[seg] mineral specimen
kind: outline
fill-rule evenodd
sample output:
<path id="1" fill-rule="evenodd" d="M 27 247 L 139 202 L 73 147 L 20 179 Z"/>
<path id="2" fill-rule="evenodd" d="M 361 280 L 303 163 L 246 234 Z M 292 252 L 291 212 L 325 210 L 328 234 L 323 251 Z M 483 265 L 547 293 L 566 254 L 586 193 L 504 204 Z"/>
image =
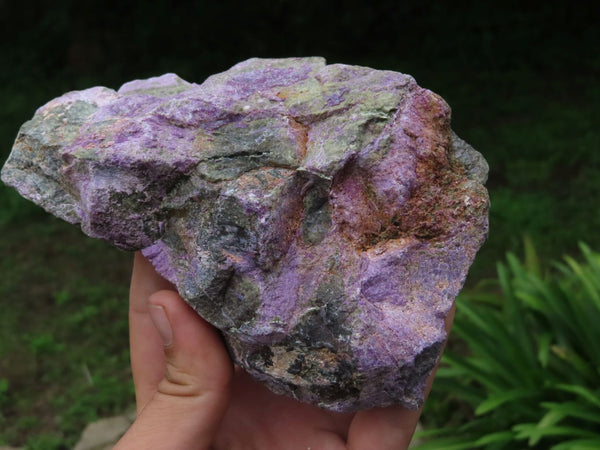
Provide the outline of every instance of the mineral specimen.
<path id="1" fill-rule="evenodd" d="M 250 59 L 196 86 L 172 74 L 126 83 L 117 91 L 101 87 L 68 93 L 44 105 L 21 129 L 1 178 L 31 200 L 70 223 L 80 223 L 84 232 L 126 250 L 142 250 L 160 274 L 176 285 L 183 298 L 223 333 L 234 361 L 274 391 L 336 411 L 349 411 L 398 403 L 414 409 L 422 405 L 425 379 L 437 361 L 445 339 L 444 320 L 487 233 L 488 196 L 484 186 L 488 168 L 482 156 L 450 131 L 450 109 L 438 95 L 419 87 L 409 75 L 340 64 L 326 65 L 322 58 Z"/>

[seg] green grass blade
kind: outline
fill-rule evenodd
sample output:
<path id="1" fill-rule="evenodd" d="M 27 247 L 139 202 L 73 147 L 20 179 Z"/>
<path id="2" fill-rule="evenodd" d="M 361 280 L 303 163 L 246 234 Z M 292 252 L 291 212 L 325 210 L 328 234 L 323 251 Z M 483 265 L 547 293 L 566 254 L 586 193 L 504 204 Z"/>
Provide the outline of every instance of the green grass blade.
<path id="1" fill-rule="evenodd" d="M 568 348 L 563 347 L 554 345 L 556 346 L 551 346 L 551 350 L 553 354 L 564 360 L 568 362 L 571 368 L 576 370 L 585 378 L 592 380 L 597 376 L 591 366 L 577 354 Z"/>
<path id="2" fill-rule="evenodd" d="M 510 276 L 507 268 L 503 263 L 498 263 L 497 266 L 498 281 L 501 288 L 503 292 L 505 297 L 512 295 L 512 287 L 510 281 Z"/>
<path id="3" fill-rule="evenodd" d="M 543 416 L 541 420 L 538 422 L 537 427 L 542 428 L 552 426 L 560 422 L 565 416 L 562 412 L 556 411 L 551 410 Z"/>
<path id="4" fill-rule="evenodd" d="M 576 437 L 593 438 L 597 437 L 597 433 L 572 426 L 552 426 L 540 428 L 533 424 L 521 424 L 513 426 L 513 430 L 517 433 L 516 439 L 529 439 L 529 445 L 536 445 L 539 440 L 545 437 L 557 436 Z"/>
<path id="5" fill-rule="evenodd" d="M 586 262 L 590 269 L 594 274 L 598 284 L 600 284 L 600 253 L 595 253 L 585 244 L 581 242 L 579 244 L 580 249 L 584 256 Z"/>
<path id="6" fill-rule="evenodd" d="M 552 403 L 554 402 L 542 402 L 541 405 L 550 410 L 559 412 L 565 416 L 581 419 L 592 422 L 600 423 L 600 408 L 594 409 L 589 408 L 588 406 L 580 403 L 572 402 Z"/>
<path id="7" fill-rule="evenodd" d="M 514 432 L 510 431 L 503 431 L 484 435 L 475 442 L 475 446 L 481 446 L 498 443 L 509 442 L 514 439 Z"/>
<path id="8" fill-rule="evenodd" d="M 471 361 L 454 354 L 450 351 L 446 351 L 443 360 L 450 365 L 461 369 L 465 375 L 479 382 L 490 389 L 498 392 L 504 388 L 501 382 L 491 375 L 476 365 Z"/>
<path id="9" fill-rule="evenodd" d="M 530 236 L 526 235 L 523 240 L 524 246 L 524 251 L 525 267 L 529 273 L 531 273 L 536 276 L 541 277 L 540 262 L 532 240 Z"/>
<path id="10" fill-rule="evenodd" d="M 535 385 L 537 381 L 532 375 L 531 369 L 535 370 L 536 360 L 531 358 L 527 349 L 531 347 L 529 343 L 523 343 L 526 339 L 522 329 L 517 331 L 512 327 L 507 327 L 507 322 L 515 322 L 488 305 L 478 305 L 471 301 L 464 301 L 459 304 L 455 329 L 456 334 L 460 336 L 478 356 L 485 358 L 489 366 L 511 386 L 519 386 L 525 384 Z"/>
<path id="11" fill-rule="evenodd" d="M 475 327 L 469 323 L 457 321 L 457 325 L 455 330 L 455 334 L 461 337 L 469 346 L 474 351 L 475 355 L 467 359 L 489 374 L 493 374 L 500 384 L 508 386 L 519 386 L 523 380 L 516 375 L 515 371 L 519 369 L 515 366 L 519 359 L 515 357 L 511 359 L 509 354 L 510 350 L 499 343 L 482 335 L 479 328 Z M 504 348 L 506 352 L 499 352 L 498 348 Z M 497 355 L 496 357 L 491 355 Z"/>
<path id="12" fill-rule="evenodd" d="M 521 302 L 530 308 L 543 313 L 543 312 L 547 310 L 547 303 L 542 300 L 540 296 L 527 292 L 520 291 L 514 294 Z"/>
<path id="13" fill-rule="evenodd" d="M 502 392 L 491 395 L 476 408 L 475 413 L 477 415 L 481 415 L 493 410 L 506 403 L 509 403 L 514 401 L 537 396 L 538 393 L 529 389 L 516 389 L 508 391 Z"/>
<path id="14" fill-rule="evenodd" d="M 566 255 L 565 259 L 567 263 L 572 270 L 577 276 L 579 280 L 585 288 L 587 293 L 597 309 L 600 310 L 600 292 L 597 287 L 591 275 L 588 275 L 584 270 L 581 265 L 572 258 Z"/>
<path id="15" fill-rule="evenodd" d="M 573 393 L 592 404 L 600 408 L 600 396 L 589 389 L 583 386 L 576 385 L 562 384 L 557 384 L 553 387 L 568 392 Z"/>
<path id="16" fill-rule="evenodd" d="M 545 431 L 557 428 L 555 425 L 563 419 L 564 415 L 558 412 L 550 411 L 536 424 L 532 423 L 527 423 L 516 425 L 512 428 L 516 433 L 516 439 L 528 439 L 530 447 L 536 445 L 543 436 Z"/>
<path id="17" fill-rule="evenodd" d="M 509 290 L 505 292 L 505 301 L 504 310 L 506 314 L 505 318 L 507 321 L 506 326 L 510 327 L 522 350 L 526 355 L 528 361 L 533 361 L 536 356 L 529 334 L 529 330 L 525 323 L 525 318 L 524 309 L 516 294 L 518 291 L 515 287 L 516 282 L 525 278 L 528 274 L 518 260 L 515 255 L 508 253 L 507 260 L 515 282 Z M 503 282 L 503 288 L 511 283 Z M 539 277 L 532 276 L 535 279 L 539 279 Z"/>
<path id="18" fill-rule="evenodd" d="M 600 449 L 600 438 L 596 439 L 579 439 L 566 441 L 559 444 L 551 447 L 551 450 L 596 450 Z"/>
<path id="19" fill-rule="evenodd" d="M 538 360 L 543 368 L 546 368 L 548 364 L 548 360 L 550 351 L 550 345 L 552 341 L 552 335 L 549 333 L 542 333 L 539 338 L 538 343 Z"/>

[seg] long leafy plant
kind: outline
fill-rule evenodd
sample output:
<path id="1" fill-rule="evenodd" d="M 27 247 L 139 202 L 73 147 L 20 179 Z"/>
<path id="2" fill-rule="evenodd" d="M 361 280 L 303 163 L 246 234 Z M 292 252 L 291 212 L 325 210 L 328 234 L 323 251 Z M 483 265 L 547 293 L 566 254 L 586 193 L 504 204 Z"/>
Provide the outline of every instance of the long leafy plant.
<path id="1" fill-rule="evenodd" d="M 579 244 L 584 260 L 579 262 L 569 256 L 543 271 L 533 246 L 526 239 L 524 262 L 508 253 L 506 263 L 498 263 L 498 278 L 459 298 L 453 333 L 458 339 L 451 343 L 443 358 L 433 390 L 432 404 L 450 400 L 467 411 L 458 424 L 427 429 L 419 434 L 425 442 L 416 448 L 421 450 L 500 449 L 533 448 L 559 450 L 583 450 L 600 449 L 600 255 L 584 244 Z"/>

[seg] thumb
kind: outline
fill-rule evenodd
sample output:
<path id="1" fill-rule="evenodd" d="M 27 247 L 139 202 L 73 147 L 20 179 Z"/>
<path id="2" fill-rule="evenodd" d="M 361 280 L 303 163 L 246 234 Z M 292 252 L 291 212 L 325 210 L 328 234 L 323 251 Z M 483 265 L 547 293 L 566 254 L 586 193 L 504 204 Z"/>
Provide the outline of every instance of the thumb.
<path id="1" fill-rule="evenodd" d="M 163 379 L 159 383 L 155 394 L 145 406 L 132 426 L 115 448 L 174 449 L 208 449 L 228 406 L 233 366 L 218 332 L 198 315 L 173 291 L 159 291 L 150 296 L 148 309 L 153 322 L 163 341 L 166 365 Z"/>

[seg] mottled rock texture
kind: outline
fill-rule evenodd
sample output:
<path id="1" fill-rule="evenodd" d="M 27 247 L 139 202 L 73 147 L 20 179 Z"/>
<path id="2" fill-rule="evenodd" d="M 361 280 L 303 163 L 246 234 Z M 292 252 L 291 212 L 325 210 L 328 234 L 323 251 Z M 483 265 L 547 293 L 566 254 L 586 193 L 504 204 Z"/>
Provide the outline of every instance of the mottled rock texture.
<path id="1" fill-rule="evenodd" d="M 444 320 L 487 233 L 488 195 L 483 185 L 488 171 L 483 157 L 450 131 L 450 109 L 439 96 L 418 86 L 409 75 L 341 64 L 327 65 L 322 58 L 247 60 L 197 86 L 170 74 L 125 84 L 117 92 L 101 87 L 69 93 L 46 104 L 22 127 L 1 178 L 48 211 L 72 223 L 80 223 L 84 232 L 127 250 L 142 250 L 162 275 L 176 285 L 181 295 L 196 311 L 222 331 L 234 360 L 274 391 L 336 411 L 347 411 L 399 403 L 414 409 L 422 404 L 425 379 L 436 363 L 445 338 Z"/>

